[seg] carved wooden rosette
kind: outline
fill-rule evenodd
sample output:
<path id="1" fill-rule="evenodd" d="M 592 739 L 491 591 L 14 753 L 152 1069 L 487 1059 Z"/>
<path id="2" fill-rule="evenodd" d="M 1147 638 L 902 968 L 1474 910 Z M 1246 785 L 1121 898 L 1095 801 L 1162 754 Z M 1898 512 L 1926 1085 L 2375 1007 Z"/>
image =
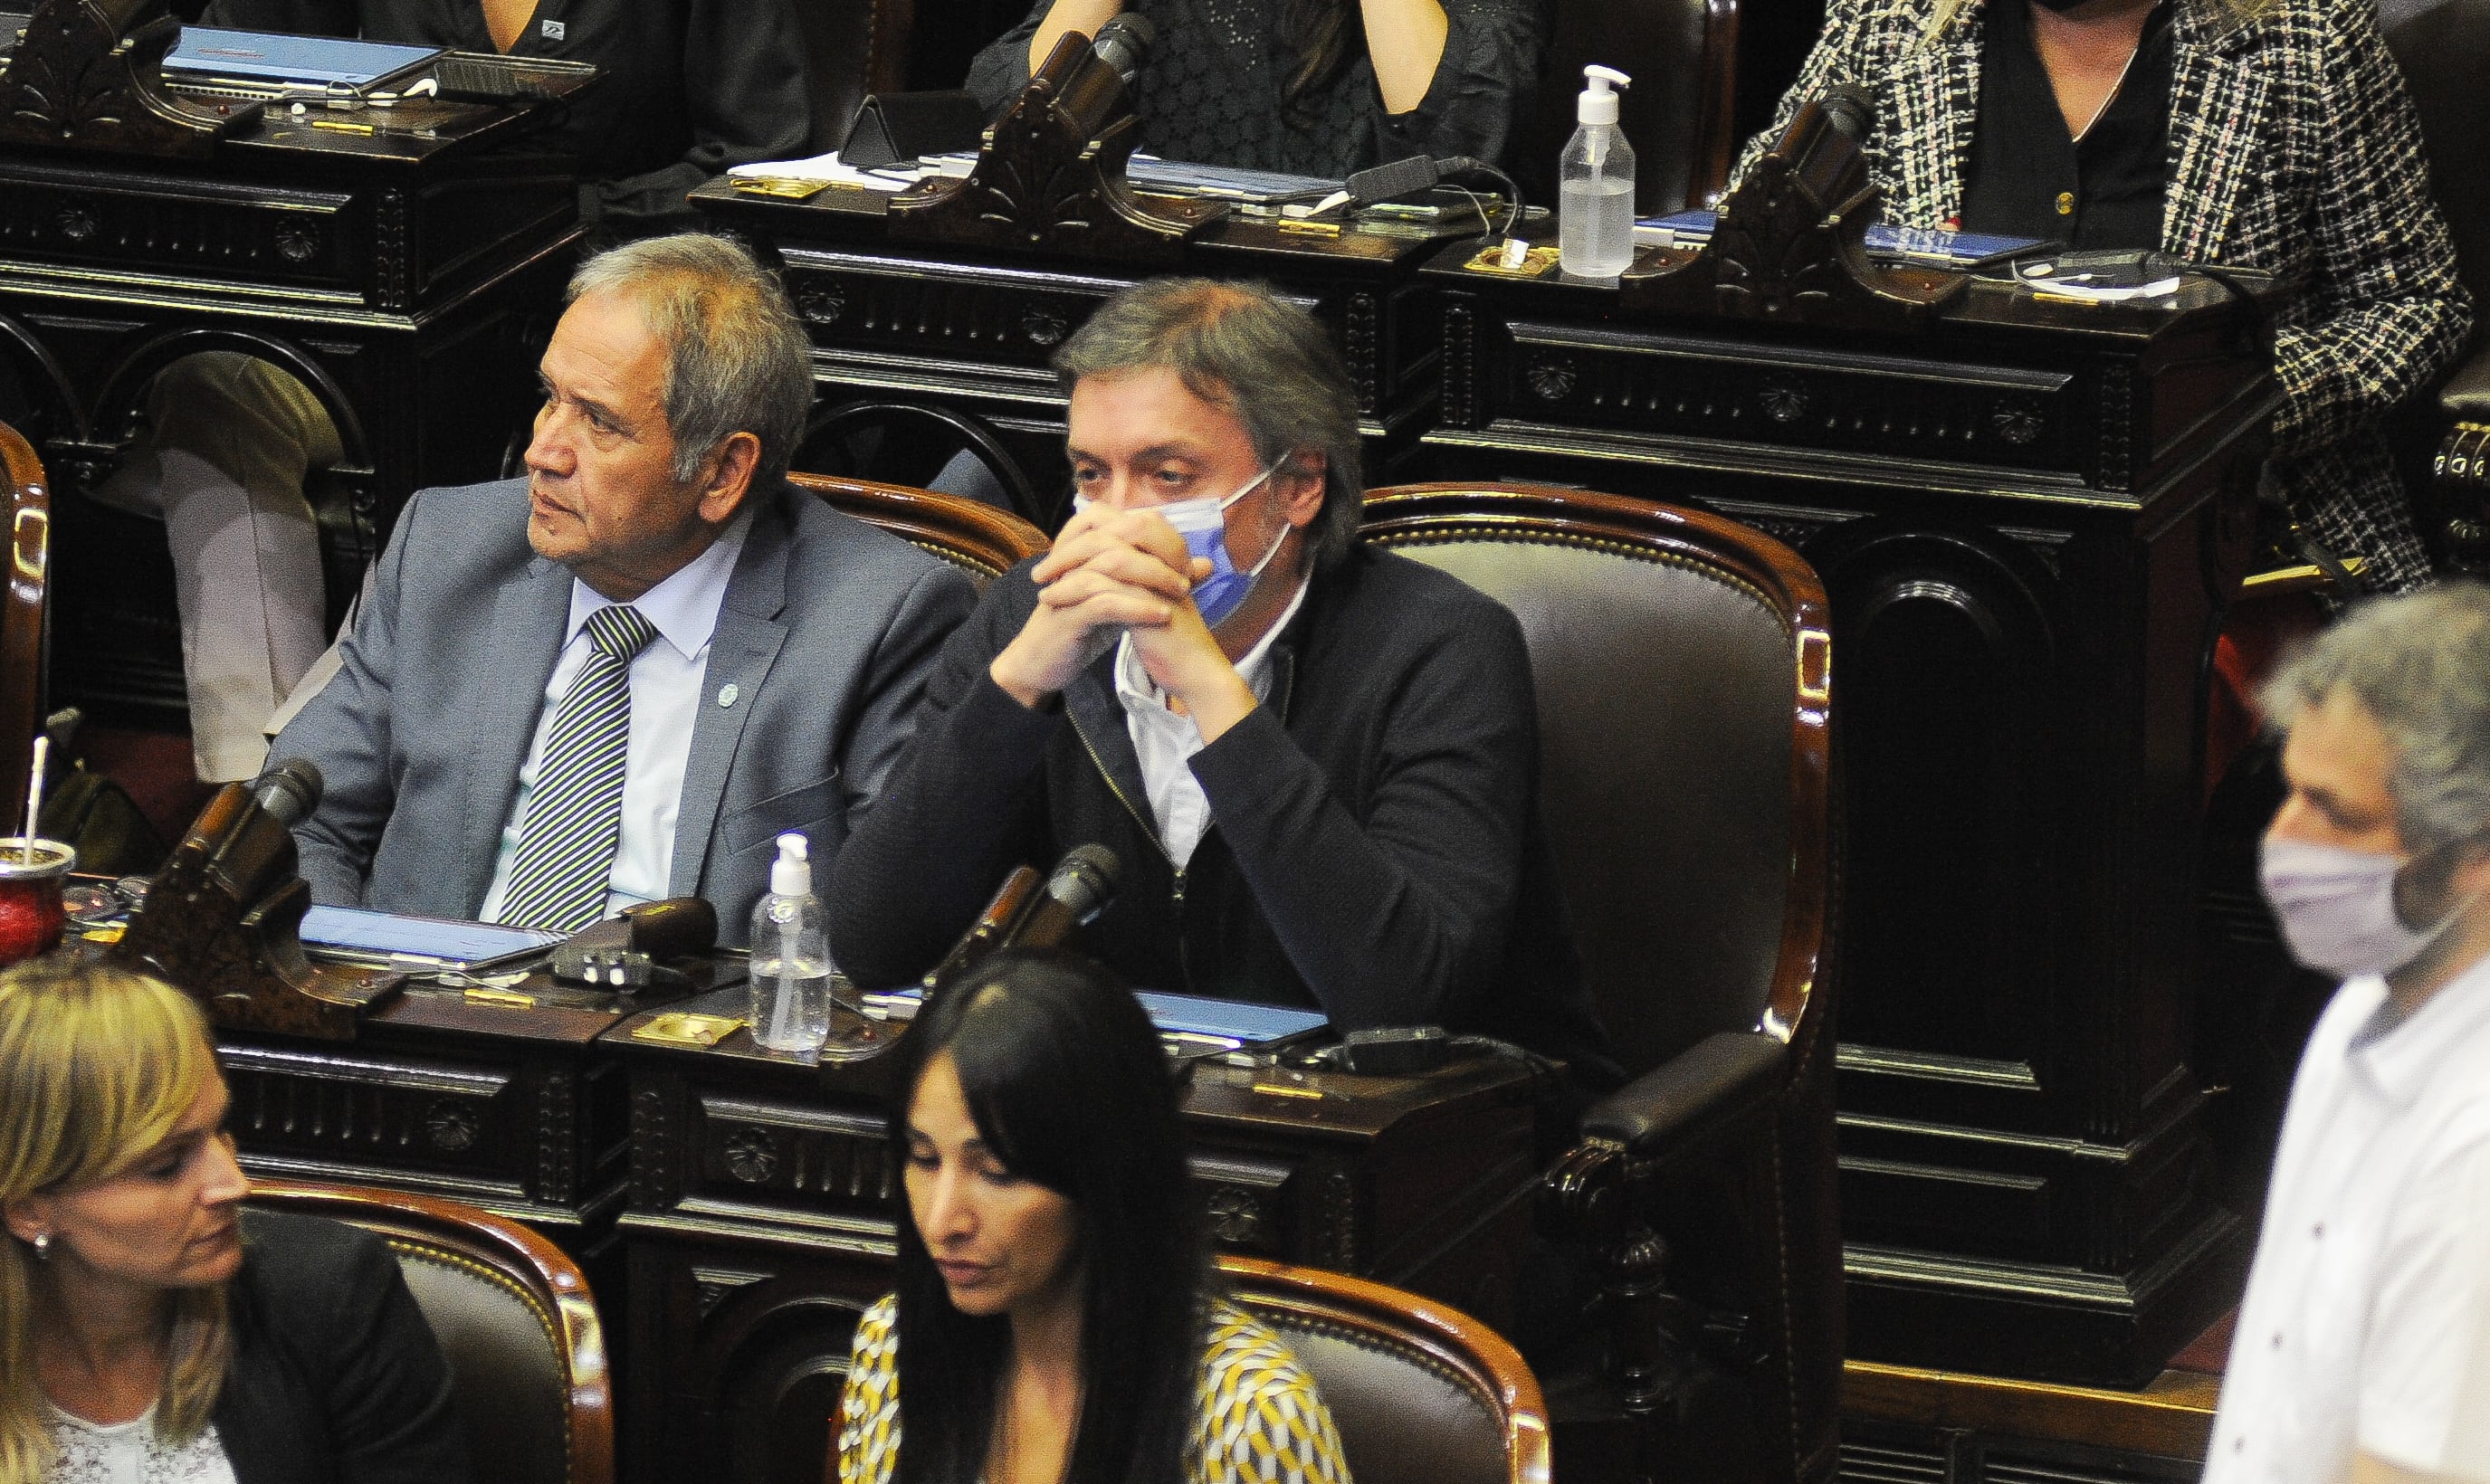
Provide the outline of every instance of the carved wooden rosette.
<path id="1" fill-rule="evenodd" d="M 1722 203 L 1710 243 L 1692 256 L 1668 254 L 1646 269 L 1629 271 L 1620 281 L 1620 305 L 1665 312 L 1714 313 L 1752 320 L 1885 330 L 1927 325 L 1940 307 L 1966 290 L 1967 277 L 1959 272 L 1910 267 L 1884 268 L 1869 262 L 1864 242 L 1881 191 L 1867 180 L 1866 164 L 1855 144 L 1834 132 L 1811 103 L 1774 149 L 1759 158 L 1739 187 Z"/>
<path id="2" fill-rule="evenodd" d="M 892 238 L 993 249 L 1067 250 L 1098 261 L 1156 266 L 1178 262 L 1188 239 L 1228 213 L 1226 202 L 1138 197 L 1126 178 L 1125 163 L 1137 141 L 1138 119 L 1125 104 L 1122 82 L 1077 33 L 1064 36 L 1013 106 L 990 128 L 973 171 L 965 178 L 933 182 L 890 200 L 886 220 Z"/>
<path id="3" fill-rule="evenodd" d="M 224 133 L 258 115 L 256 106 L 225 115 L 201 110 L 163 90 L 161 61 L 179 38 L 180 22 L 165 12 L 163 0 L 42 0 L 28 23 L 24 42 L 0 77 L 0 141 L 78 149 L 142 153 L 162 157 L 207 157 Z"/>
<path id="4" fill-rule="evenodd" d="M 106 960 L 162 979 L 199 999 L 219 1025 L 324 1040 L 355 1040 L 362 1013 L 400 986 L 404 976 L 307 961 L 298 932 L 310 900 L 290 833 L 237 782 L 217 793 L 155 879 L 144 905 L 119 942 L 106 950 Z"/>

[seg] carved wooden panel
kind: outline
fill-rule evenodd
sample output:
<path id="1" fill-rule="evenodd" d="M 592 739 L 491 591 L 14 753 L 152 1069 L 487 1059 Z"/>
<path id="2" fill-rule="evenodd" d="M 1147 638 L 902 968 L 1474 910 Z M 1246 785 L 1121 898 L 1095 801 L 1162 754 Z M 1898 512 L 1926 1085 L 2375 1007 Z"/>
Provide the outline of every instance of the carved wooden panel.
<path id="1" fill-rule="evenodd" d="M 348 1170 L 391 1169 L 453 1176 L 510 1197 L 527 1194 L 536 1113 L 510 1070 L 480 1064 L 346 1051 L 336 1048 L 237 1042 L 227 1039 L 219 1055 L 233 1097 L 232 1127 L 246 1156 L 276 1156 Z"/>
<path id="2" fill-rule="evenodd" d="M 838 1111 L 705 1092 L 697 1096 L 697 1184 L 703 1193 L 741 1201 L 783 1200 L 809 1208 L 886 1213 L 899 1195 L 899 1169 L 889 1148 L 887 1126 L 878 1112 Z"/>
<path id="3" fill-rule="evenodd" d="M 222 278 L 255 278 L 303 285 L 352 286 L 360 275 L 362 255 L 347 209 L 354 198 L 346 193 L 146 177 L 101 178 L 96 174 L 12 160 L 0 167 L 0 252 L 12 257 L 96 266 L 142 266 L 151 271 L 188 271 Z"/>
<path id="4" fill-rule="evenodd" d="M 2086 411 L 2075 404 L 2074 378 L 2063 372 L 1967 362 L 1904 361 L 1889 357 L 1813 349 L 1784 351 L 1744 342 L 1634 336 L 1585 326 L 1519 320 L 1511 325 L 1511 381 L 1498 391 L 1497 413 L 1515 419 L 1654 434 L 1752 441 L 1785 448 L 1813 448 L 1946 463 L 2076 471 L 2081 449 L 2076 440 Z M 1447 402 L 1466 401 L 1467 377 L 1448 372 Z"/>
<path id="5" fill-rule="evenodd" d="M 1127 284 L 1127 279 L 788 249 L 786 253 L 788 292 L 815 343 L 974 362 L 989 377 L 993 367 L 1019 367 L 1041 373 L 1030 384 L 1052 392 L 1055 379 L 1048 365 L 1055 351 L 1105 299 Z"/>

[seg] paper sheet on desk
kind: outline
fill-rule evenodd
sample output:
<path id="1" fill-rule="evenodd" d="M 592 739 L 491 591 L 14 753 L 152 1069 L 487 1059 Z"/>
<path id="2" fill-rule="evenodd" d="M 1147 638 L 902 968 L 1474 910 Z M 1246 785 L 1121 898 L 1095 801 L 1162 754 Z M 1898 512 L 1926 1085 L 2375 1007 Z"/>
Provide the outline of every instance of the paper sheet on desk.
<path id="1" fill-rule="evenodd" d="M 908 189 L 920 177 L 920 172 L 909 171 L 896 174 L 874 173 L 844 164 L 835 151 L 809 159 L 755 162 L 730 167 L 729 176 L 740 178 L 820 181 L 894 193 Z"/>

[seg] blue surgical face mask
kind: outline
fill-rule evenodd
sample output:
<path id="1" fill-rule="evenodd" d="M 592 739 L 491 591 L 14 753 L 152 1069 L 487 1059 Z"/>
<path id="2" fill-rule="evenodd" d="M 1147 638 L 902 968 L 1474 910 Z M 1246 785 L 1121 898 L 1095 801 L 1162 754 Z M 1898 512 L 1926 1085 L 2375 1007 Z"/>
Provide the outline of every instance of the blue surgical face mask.
<path id="1" fill-rule="evenodd" d="M 1205 624 L 1215 628 L 1241 606 L 1265 568 L 1273 561 L 1288 533 L 1285 528 L 1250 568 L 1238 569 L 1227 548 L 1225 511 L 1270 478 L 1286 459 L 1274 464 L 1225 498 L 1203 497 L 1162 504 L 1153 509 L 1180 534 L 1192 556 L 1207 558 L 1213 566 L 1209 575 L 1195 584 L 1191 596 Z M 1076 513 L 1094 503 L 1076 492 L 1073 502 Z"/>
<path id="2" fill-rule="evenodd" d="M 2269 837 L 2262 844 L 2260 881 L 2293 955 L 2307 967 L 2342 978 L 2389 973 L 2410 963 L 2462 914 L 2462 904 L 2432 926 L 2418 930 L 2405 924 L 2394 903 L 2396 879 L 2407 861 L 2402 857 Z"/>

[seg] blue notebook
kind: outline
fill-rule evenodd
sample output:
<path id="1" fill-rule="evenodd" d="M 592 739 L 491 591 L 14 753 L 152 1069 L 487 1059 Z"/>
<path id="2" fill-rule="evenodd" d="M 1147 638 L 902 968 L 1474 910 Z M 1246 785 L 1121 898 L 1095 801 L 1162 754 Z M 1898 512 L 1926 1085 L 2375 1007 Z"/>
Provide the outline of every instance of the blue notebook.
<path id="1" fill-rule="evenodd" d="M 311 956 L 388 967 L 404 967 L 412 961 L 466 972 L 512 962 L 544 953 L 566 939 L 566 934 L 549 930 L 492 924 L 386 913 L 360 908 L 315 905 L 306 910 L 298 934 Z"/>
<path id="2" fill-rule="evenodd" d="M 1318 1012 L 1185 995 L 1144 991 L 1136 994 L 1159 1031 L 1229 1038 L 1250 1045 L 1272 1042 L 1322 1029 L 1328 1024 L 1327 1017 Z"/>
<path id="3" fill-rule="evenodd" d="M 1143 991 L 1135 994 L 1161 1033 L 1196 1038 L 1216 1038 L 1245 1045 L 1268 1044 L 1296 1038 L 1326 1027 L 1328 1018 L 1318 1012 L 1178 994 Z M 877 999 L 889 1003 L 893 1019 L 912 1019 L 922 997 L 921 989 L 911 988 L 866 997 L 869 1006 Z"/>
<path id="4" fill-rule="evenodd" d="M 1895 226 L 1879 222 L 1868 227 L 1865 246 L 1875 257 L 1964 269 L 2046 245 L 2042 240 Z M 1636 221 L 1638 238 L 1664 228 L 1679 243 L 1691 246 L 1708 241 L 1716 225 L 1716 212 L 1694 210 Z"/>
<path id="5" fill-rule="evenodd" d="M 362 87 L 443 56 L 446 48 L 345 39 L 267 34 L 186 25 L 177 46 L 163 59 L 167 73 L 313 85 L 339 83 Z"/>

